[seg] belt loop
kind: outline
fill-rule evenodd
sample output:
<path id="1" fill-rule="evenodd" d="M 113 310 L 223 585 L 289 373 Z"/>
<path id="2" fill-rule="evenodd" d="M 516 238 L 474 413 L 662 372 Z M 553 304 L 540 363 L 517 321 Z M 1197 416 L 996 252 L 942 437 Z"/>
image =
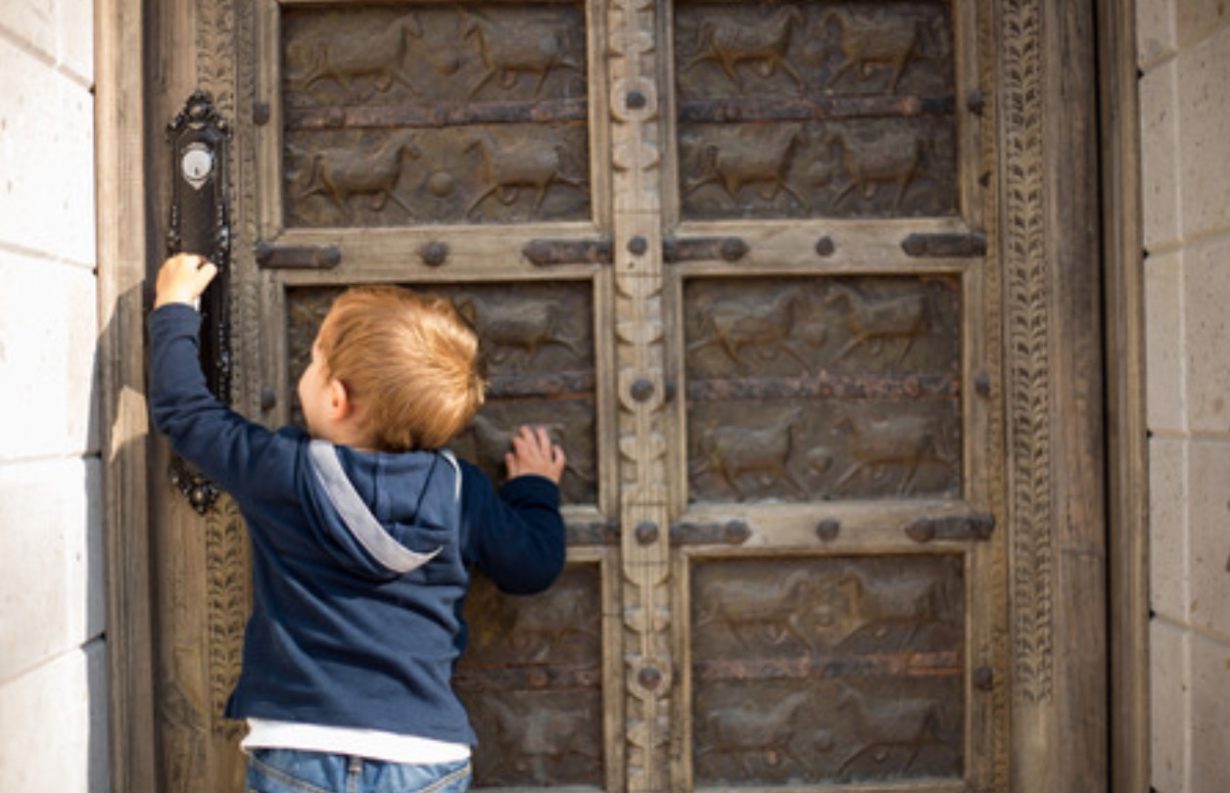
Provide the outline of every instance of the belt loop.
<path id="1" fill-rule="evenodd" d="M 359 788 L 359 784 L 363 769 L 363 759 L 358 756 L 349 756 L 348 761 L 348 771 L 347 790 L 357 792 Z"/>

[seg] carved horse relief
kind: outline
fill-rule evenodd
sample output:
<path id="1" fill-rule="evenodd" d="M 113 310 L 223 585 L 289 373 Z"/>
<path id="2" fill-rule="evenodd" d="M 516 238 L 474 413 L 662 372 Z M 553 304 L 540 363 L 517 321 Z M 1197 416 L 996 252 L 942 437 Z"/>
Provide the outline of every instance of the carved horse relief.
<path id="1" fill-rule="evenodd" d="M 470 89 L 465 98 L 470 99 L 495 78 L 502 89 L 509 90 L 514 87 L 520 74 L 537 75 L 533 96 L 538 97 L 549 74 L 556 69 L 566 69 L 584 75 L 584 64 L 569 56 L 569 29 L 558 24 L 545 29 L 522 30 L 502 28 L 478 13 L 458 7 L 459 20 L 458 39 L 475 41 L 485 72 Z"/>
<path id="2" fill-rule="evenodd" d="M 718 426 L 706 428 L 699 444 L 701 453 L 688 472 L 693 477 L 712 472 L 722 479 L 740 502 L 749 496 L 742 480 L 748 475 L 752 476 L 759 487 L 767 487 L 783 481 L 804 498 L 808 495 L 806 488 L 796 479 L 789 467 L 791 457 L 798 447 L 795 432 L 802 409 L 796 408 L 784 413 L 772 421 L 755 428 L 743 426 Z"/>
<path id="3" fill-rule="evenodd" d="M 868 762 L 878 764 L 896 760 L 899 766 L 892 775 L 902 775 L 908 772 L 923 751 L 930 746 L 940 747 L 954 759 L 960 755 L 941 735 L 945 709 L 938 701 L 927 699 L 909 699 L 898 697 L 882 702 L 872 701 L 862 692 L 846 683 L 839 682 L 840 692 L 836 699 L 835 711 L 845 715 L 852 725 L 857 747 L 838 765 L 838 777 L 845 778 Z"/>
<path id="4" fill-rule="evenodd" d="M 792 125 L 770 128 L 767 132 L 739 129 L 731 131 L 725 130 L 720 143 L 703 142 L 699 145 L 692 170 L 696 177 L 685 189 L 685 197 L 710 184 L 718 185 L 731 201 L 738 205 L 740 192 L 745 186 L 762 185 L 758 195 L 762 201 L 773 201 L 780 192 L 785 192 L 806 210 L 810 208 L 808 200 L 787 183 L 793 157 L 804 140 L 800 127 Z"/>
<path id="5" fill-rule="evenodd" d="M 887 130 L 872 140 L 851 139 L 849 135 L 840 131 L 833 132 L 824 139 L 823 150 L 831 158 L 830 162 L 819 164 L 819 172 L 812 181 L 817 184 L 827 184 L 838 171 L 848 182 L 832 200 L 832 206 L 837 207 L 851 195 L 857 193 L 867 202 L 873 199 L 882 184 L 896 187 L 892 205 L 893 210 L 899 210 L 908 189 L 921 173 L 926 152 L 926 140 L 911 131 Z M 818 169 L 814 165 L 810 171 L 814 172 Z"/>
<path id="6" fill-rule="evenodd" d="M 567 148 L 562 144 L 547 146 L 542 139 L 498 139 L 488 132 L 480 130 L 467 133 L 472 137 L 465 147 L 466 152 L 477 150 L 480 157 L 478 190 L 463 214 L 469 218 L 483 202 L 493 196 L 501 203 L 507 206 L 517 202 L 523 189 L 532 189 L 535 193 L 531 211 L 537 214 L 552 184 L 561 184 L 583 191 L 587 189 L 587 181 L 567 175 L 569 155 Z"/>
<path id="7" fill-rule="evenodd" d="M 950 615 L 958 611 L 945 581 L 935 579 L 884 581 L 871 587 L 861 574 L 852 568 L 842 574 L 832 585 L 832 591 L 839 594 L 843 610 L 833 624 L 841 624 L 841 630 L 833 635 L 833 645 L 845 652 L 856 650 L 878 652 L 917 649 L 916 641 L 955 641 L 960 628 L 950 622 Z"/>
<path id="8" fill-rule="evenodd" d="M 757 73 L 764 78 L 772 77 L 778 68 L 790 76 L 800 90 L 804 88 L 804 80 L 786 57 L 792 32 L 804 23 L 803 13 L 796 6 L 788 5 L 778 9 L 770 16 L 754 24 L 740 25 L 704 20 L 697 27 L 693 57 L 683 65 L 683 71 L 690 70 L 702 63 L 711 61 L 717 64 L 725 75 L 742 91 L 744 82 L 737 68 L 740 63 L 749 62 L 755 64 Z"/>
<path id="9" fill-rule="evenodd" d="M 711 299 L 700 313 L 706 334 L 688 344 L 687 351 L 690 355 L 708 348 L 720 350 L 743 370 L 752 371 L 752 363 L 741 354 L 744 349 L 751 346 L 762 360 L 772 359 L 780 352 L 795 360 L 806 372 L 812 367 L 791 345 L 791 340 L 802 335 L 810 345 L 816 346 L 823 342 L 823 328 L 810 329 L 806 334 L 796 333 L 796 325 L 811 314 L 811 302 L 802 290 L 787 288 L 766 300 L 758 301 L 741 298 Z"/>
<path id="10" fill-rule="evenodd" d="M 488 696 L 482 700 L 484 710 L 494 717 L 496 737 L 501 753 L 508 758 L 513 769 L 526 775 L 536 785 L 558 784 L 559 769 L 572 763 L 578 763 L 587 768 L 598 768 L 601 764 L 601 744 L 594 741 L 594 724 L 601 722 L 601 714 L 591 712 L 587 707 L 568 707 L 540 702 L 529 708 L 526 694 L 514 693 L 510 695 Z"/>
<path id="11" fill-rule="evenodd" d="M 872 355 L 878 355 L 886 341 L 899 340 L 903 343 L 895 363 L 899 364 L 905 359 L 915 340 L 927 331 L 927 304 L 924 292 L 886 298 L 871 298 L 853 288 L 834 281 L 824 302 L 828 308 L 844 304 L 846 309 L 845 323 L 851 339 L 837 352 L 835 361 L 840 361 L 861 347 L 867 346 Z"/>
<path id="12" fill-rule="evenodd" d="M 413 210 L 395 194 L 405 159 L 418 159 L 422 155 L 411 132 L 402 132 L 390 136 L 375 152 L 367 153 L 357 147 L 332 147 L 313 152 L 307 152 L 288 146 L 291 156 L 303 164 L 298 169 L 300 185 L 296 198 L 303 200 L 317 194 L 325 196 L 348 221 L 354 217 L 348 200 L 355 196 L 370 196 L 370 209 L 380 212 L 389 199 L 409 213 Z"/>
<path id="13" fill-rule="evenodd" d="M 788 758 L 800 769 L 810 769 L 811 763 L 803 758 L 812 752 L 799 752 L 795 746 L 798 737 L 797 722 L 805 707 L 810 704 L 811 692 L 797 691 L 768 706 L 762 702 L 753 702 L 706 709 L 700 719 L 701 734 L 708 739 L 698 746 L 696 754 L 699 758 L 709 754 L 719 754 L 734 758 L 748 777 L 754 777 L 755 771 L 751 763 L 753 757 L 762 756 L 768 764 L 780 763 L 780 757 Z M 831 737 L 811 742 L 810 750 L 831 748 Z"/>
<path id="14" fill-rule="evenodd" d="M 816 649 L 816 643 L 805 617 L 822 584 L 806 570 L 796 570 L 776 581 L 718 580 L 710 582 L 703 591 L 702 608 L 693 625 L 693 629 L 703 629 L 715 623 L 719 624 L 747 648 L 753 649 L 761 643 L 779 644 L 791 638 L 802 647 L 812 650 Z"/>
<path id="15" fill-rule="evenodd" d="M 390 25 L 368 35 L 334 36 L 308 43 L 302 53 L 309 60 L 300 73 L 292 77 L 292 82 L 300 91 L 308 91 L 323 80 L 331 80 L 342 88 L 352 101 L 364 98 L 359 91 L 361 81 L 370 80 L 375 90 L 382 93 L 387 92 L 394 82 L 404 85 L 412 94 L 420 94 L 403 69 L 408 46 L 408 38 L 421 38 L 423 29 L 416 13 L 412 12 L 399 18 Z"/>
<path id="16" fill-rule="evenodd" d="M 829 78 L 828 85 L 832 85 L 845 75 L 852 74 L 856 80 L 867 77 L 877 68 L 887 70 L 890 76 L 888 90 L 894 93 L 910 61 L 921 56 L 921 42 L 927 31 L 927 24 L 919 18 L 907 26 L 896 25 L 879 18 L 867 18 L 834 10 L 827 13 L 821 18 L 819 26 L 821 30 L 835 22 L 838 30 L 842 59 Z"/>
<path id="17" fill-rule="evenodd" d="M 835 424 L 835 429 L 848 437 L 848 449 L 854 461 L 838 479 L 833 489 L 838 492 L 857 475 L 881 475 L 887 467 L 904 471 L 896 490 L 898 495 L 910 495 L 913 481 L 920 467 L 926 464 L 938 464 L 955 474 L 958 463 L 944 452 L 944 427 L 941 417 L 932 415 L 895 415 L 882 418 L 846 417 Z"/>
<path id="18" fill-rule="evenodd" d="M 568 330 L 568 315 L 558 301 L 550 298 L 523 297 L 513 301 L 490 300 L 472 295 L 456 301 L 457 310 L 474 324 L 485 344 L 495 348 L 490 354 L 493 362 L 500 363 L 508 359 L 515 350 L 521 350 L 528 363 L 542 347 L 552 345 L 564 348 L 575 356 L 581 356 L 586 352 Z"/>

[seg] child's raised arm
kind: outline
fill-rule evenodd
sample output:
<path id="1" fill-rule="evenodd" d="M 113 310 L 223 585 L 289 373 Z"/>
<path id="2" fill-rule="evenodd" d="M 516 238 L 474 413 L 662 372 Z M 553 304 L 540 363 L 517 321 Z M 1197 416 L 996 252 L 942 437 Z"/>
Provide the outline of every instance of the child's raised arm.
<path id="1" fill-rule="evenodd" d="M 181 254 L 167 260 L 158 274 L 156 307 L 147 320 L 150 338 L 148 403 L 155 427 L 168 436 L 175 451 L 200 468 L 205 475 L 235 497 L 256 485 L 272 495 L 287 492 L 293 485 L 293 469 L 286 463 L 294 458 L 295 440 L 245 419 L 222 403 L 209 391 L 198 357 L 200 316 L 192 305 L 216 274 L 216 267 L 197 255 Z"/>

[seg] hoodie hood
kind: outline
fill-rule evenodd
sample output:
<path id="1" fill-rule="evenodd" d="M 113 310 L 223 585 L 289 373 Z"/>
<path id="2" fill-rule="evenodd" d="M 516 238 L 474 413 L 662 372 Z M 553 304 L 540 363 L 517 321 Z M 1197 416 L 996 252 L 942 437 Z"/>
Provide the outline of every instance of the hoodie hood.
<path id="1" fill-rule="evenodd" d="M 456 528 L 459 524 L 461 473 L 456 461 L 448 450 L 430 452 L 424 451 L 396 454 L 360 451 L 314 439 L 308 444 L 309 492 L 329 553 L 348 569 L 367 577 L 390 579 L 407 574 L 428 563 L 448 545 L 457 543 Z"/>

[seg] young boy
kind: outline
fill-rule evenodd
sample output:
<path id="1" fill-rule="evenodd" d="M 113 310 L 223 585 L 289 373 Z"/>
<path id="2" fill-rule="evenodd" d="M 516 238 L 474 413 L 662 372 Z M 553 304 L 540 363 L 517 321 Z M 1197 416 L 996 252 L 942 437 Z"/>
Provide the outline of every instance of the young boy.
<path id="1" fill-rule="evenodd" d="M 242 674 L 226 708 L 228 717 L 248 719 L 250 731 L 242 746 L 249 755 L 247 790 L 268 793 L 296 791 L 445 792 L 468 790 L 473 732 L 449 678 L 467 635 L 460 614 L 472 564 L 508 593 L 532 593 L 549 587 L 562 568 L 565 552 L 557 489 L 566 458 L 541 429 L 521 428 L 506 459 L 510 479 L 498 494 L 478 468 L 455 459 L 442 447 L 469 423 L 483 399 L 484 382 L 476 367 L 477 337 L 449 302 L 390 287 L 352 289 L 338 298 L 323 322 L 297 389 L 308 429 L 286 428 L 274 432 L 246 420 L 217 401 L 208 391 L 197 358 L 199 315 L 192 306 L 217 271 L 199 256 L 179 255 L 166 260 L 157 278 L 155 310 L 149 315 L 151 414 L 176 451 L 233 496 L 247 520 L 252 546 L 254 610 L 246 628 Z"/>

